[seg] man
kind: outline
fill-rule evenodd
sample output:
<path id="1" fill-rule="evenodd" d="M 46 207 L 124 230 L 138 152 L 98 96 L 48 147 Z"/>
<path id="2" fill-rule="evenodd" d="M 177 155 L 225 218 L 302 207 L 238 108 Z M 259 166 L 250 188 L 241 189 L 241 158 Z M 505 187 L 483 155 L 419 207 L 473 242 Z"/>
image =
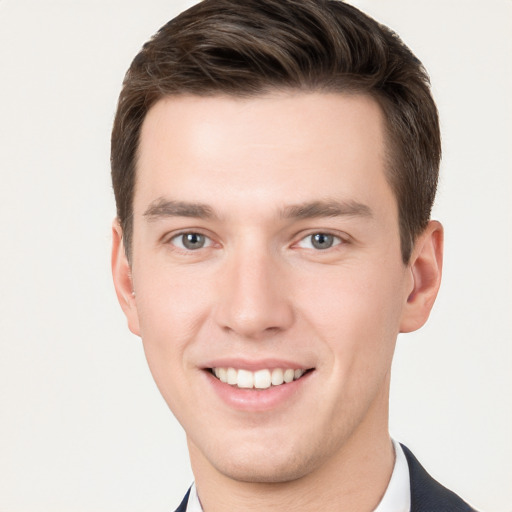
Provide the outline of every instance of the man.
<path id="1" fill-rule="evenodd" d="M 145 45 L 128 70 L 121 94 L 112 136 L 112 173 L 118 216 L 113 225 L 113 274 L 117 294 L 132 332 L 141 336 L 151 372 L 166 402 L 185 429 L 195 483 L 177 510 L 192 512 L 199 510 L 446 511 L 473 510 L 462 500 L 430 478 L 408 449 L 389 439 L 388 406 L 391 361 L 398 333 L 416 330 L 426 322 L 441 282 L 443 227 L 430 219 L 441 153 L 438 117 L 423 67 L 395 34 L 349 5 L 333 0 L 205 0 L 168 23 Z"/>

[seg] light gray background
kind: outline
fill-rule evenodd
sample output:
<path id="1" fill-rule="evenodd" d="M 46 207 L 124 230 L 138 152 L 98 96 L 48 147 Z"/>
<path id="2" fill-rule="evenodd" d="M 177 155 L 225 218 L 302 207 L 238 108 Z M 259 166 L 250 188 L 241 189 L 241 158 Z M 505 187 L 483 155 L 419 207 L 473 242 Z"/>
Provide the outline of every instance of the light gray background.
<path id="1" fill-rule="evenodd" d="M 109 139 L 115 104 L 125 69 L 143 42 L 168 19 L 193 2 L 161 0 L 0 0 L 0 511 L 170 511 L 178 503 L 191 480 L 183 433 L 157 392 L 146 366 L 140 341 L 128 332 L 111 284 L 109 264 L 110 226 L 115 209 L 109 179 Z M 512 99 L 512 4 L 511 0 L 460 1 L 360 0 L 355 4 L 396 30 L 429 68 L 441 114 L 444 143 L 442 178 L 434 216 L 445 222 L 446 242 L 444 282 L 429 324 L 420 332 L 400 338 L 395 359 L 391 409 L 392 435 L 409 445 L 432 474 L 485 512 L 512 511 L 512 321 Z"/>

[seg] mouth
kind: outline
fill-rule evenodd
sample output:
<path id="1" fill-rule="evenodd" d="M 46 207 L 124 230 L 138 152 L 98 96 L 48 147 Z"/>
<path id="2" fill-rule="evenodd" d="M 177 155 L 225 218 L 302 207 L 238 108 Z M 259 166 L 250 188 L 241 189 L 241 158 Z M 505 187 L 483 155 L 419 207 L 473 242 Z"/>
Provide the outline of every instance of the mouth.
<path id="1" fill-rule="evenodd" d="M 220 381 L 240 389 L 267 389 L 271 387 L 282 386 L 301 379 L 306 374 L 313 370 L 300 368 L 297 369 L 285 368 L 261 369 L 256 371 L 251 371 L 244 369 L 238 369 L 231 367 L 214 367 L 207 370 Z"/>

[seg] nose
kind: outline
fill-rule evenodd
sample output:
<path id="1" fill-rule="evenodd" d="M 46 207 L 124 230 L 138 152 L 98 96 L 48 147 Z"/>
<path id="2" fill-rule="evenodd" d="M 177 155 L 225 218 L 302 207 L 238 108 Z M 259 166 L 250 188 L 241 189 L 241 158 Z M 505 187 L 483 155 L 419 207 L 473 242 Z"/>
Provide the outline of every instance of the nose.
<path id="1" fill-rule="evenodd" d="M 294 318 L 292 304 L 286 284 L 286 273 L 280 265 L 275 256 L 262 250 L 249 249 L 227 258 L 220 281 L 218 300 L 215 316 L 217 324 L 225 331 L 236 333 L 239 337 L 254 339 L 261 339 L 288 329 L 292 325 Z"/>

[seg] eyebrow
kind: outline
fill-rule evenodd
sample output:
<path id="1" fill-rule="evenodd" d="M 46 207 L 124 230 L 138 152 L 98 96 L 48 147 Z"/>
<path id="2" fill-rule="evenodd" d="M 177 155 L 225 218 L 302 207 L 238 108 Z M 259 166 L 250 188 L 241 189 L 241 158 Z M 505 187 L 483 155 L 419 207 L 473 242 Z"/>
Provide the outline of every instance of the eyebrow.
<path id="1" fill-rule="evenodd" d="M 208 219 L 216 218 L 216 215 L 211 207 L 203 203 L 168 200 L 163 198 L 159 198 L 151 203 L 143 214 L 148 220 L 152 221 L 168 217 L 188 217 Z"/>
<path id="2" fill-rule="evenodd" d="M 365 204 L 354 201 L 325 200 L 327 201 L 315 201 L 286 206 L 280 212 L 280 217 L 286 219 L 304 219 L 326 217 L 350 216 L 369 217 L 373 216 L 371 209 Z M 159 198 L 151 203 L 143 214 L 149 221 L 153 221 L 164 218 L 171 217 L 186 217 L 208 219 L 216 219 L 218 218 L 213 209 L 208 205 L 196 202 L 189 202 L 170 200 L 163 198 Z"/>
<path id="3" fill-rule="evenodd" d="M 354 201 L 348 201 L 328 200 L 326 201 L 319 201 L 307 202 L 295 205 L 286 206 L 281 212 L 282 217 L 288 219 L 304 219 L 324 217 L 354 216 L 365 217 L 373 217 L 372 210 L 365 204 Z"/>

